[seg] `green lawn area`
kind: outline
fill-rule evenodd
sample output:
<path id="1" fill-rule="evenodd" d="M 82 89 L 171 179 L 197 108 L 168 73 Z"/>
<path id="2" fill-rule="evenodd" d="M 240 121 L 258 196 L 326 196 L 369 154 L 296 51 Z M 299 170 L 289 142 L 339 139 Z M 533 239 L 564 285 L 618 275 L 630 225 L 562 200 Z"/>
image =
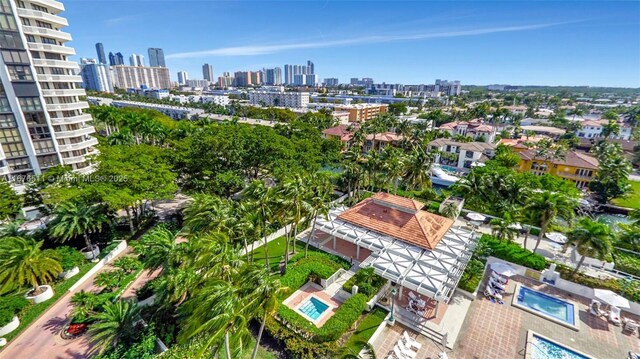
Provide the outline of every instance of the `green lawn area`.
<path id="1" fill-rule="evenodd" d="M 364 345 L 371 337 L 375 331 L 385 318 L 388 312 L 376 306 L 362 321 L 348 340 L 345 345 L 356 356 L 364 346 Z"/>
<path id="2" fill-rule="evenodd" d="M 285 237 L 283 236 L 275 239 L 267 244 L 268 254 L 269 260 L 269 264 L 272 270 L 278 270 L 278 266 L 281 259 L 283 259 L 285 254 L 286 244 Z M 252 253 L 255 262 L 261 264 L 266 263 L 263 245 L 254 249 Z M 300 241 L 296 241 L 296 254 L 299 253 L 304 252 L 305 243 Z M 309 247 L 309 251 L 318 251 L 316 248 L 310 245 Z M 294 249 L 290 247 L 290 252 Z"/>
<path id="3" fill-rule="evenodd" d="M 631 181 L 630 184 L 632 189 L 628 196 L 623 198 L 617 198 L 612 200 L 611 202 L 616 205 L 624 207 L 636 209 L 640 209 L 640 182 L 636 181 Z"/>

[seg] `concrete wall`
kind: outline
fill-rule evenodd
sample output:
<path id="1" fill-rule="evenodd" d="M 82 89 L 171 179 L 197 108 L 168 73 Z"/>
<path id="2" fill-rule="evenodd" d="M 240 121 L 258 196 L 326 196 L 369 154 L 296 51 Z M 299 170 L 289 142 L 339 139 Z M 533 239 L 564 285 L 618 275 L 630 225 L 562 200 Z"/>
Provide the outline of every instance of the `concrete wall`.
<path id="1" fill-rule="evenodd" d="M 127 242 L 123 240 L 110 252 L 95 265 L 82 277 L 73 285 L 69 289 L 68 291 L 71 292 L 73 291 L 81 285 L 98 271 L 103 268 L 106 264 L 112 260 L 119 254 L 124 251 L 127 247 Z"/>

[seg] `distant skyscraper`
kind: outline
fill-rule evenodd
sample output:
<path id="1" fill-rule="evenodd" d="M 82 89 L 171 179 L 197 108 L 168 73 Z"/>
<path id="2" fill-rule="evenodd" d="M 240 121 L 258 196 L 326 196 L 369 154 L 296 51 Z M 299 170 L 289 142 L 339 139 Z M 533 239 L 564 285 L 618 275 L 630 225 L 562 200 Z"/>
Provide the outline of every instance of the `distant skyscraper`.
<path id="1" fill-rule="evenodd" d="M 95 47 L 96 47 L 97 54 L 98 58 L 98 62 L 102 64 L 106 64 L 107 62 L 106 56 L 105 55 L 104 48 L 102 43 L 96 43 Z"/>
<path id="2" fill-rule="evenodd" d="M 166 67 L 163 49 L 159 48 L 149 48 L 148 50 L 149 62 L 149 66 L 154 67 Z"/>
<path id="3" fill-rule="evenodd" d="M 284 67 L 284 83 L 285 85 L 289 85 L 293 83 L 293 65 L 285 64 Z"/>
<path id="4" fill-rule="evenodd" d="M 100 63 L 96 60 L 83 58 L 80 65 L 81 69 L 80 75 L 82 76 L 83 84 L 84 88 L 87 89 L 103 92 L 113 92 L 113 86 L 110 78 L 108 65 Z"/>
<path id="5" fill-rule="evenodd" d="M 144 57 L 143 55 L 133 54 L 130 57 L 130 65 L 132 66 L 143 67 L 144 65 Z"/>
<path id="6" fill-rule="evenodd" d="M 124 59 L 123 55 L 119 52 L 114 55 L 111 51 L 109 54 L 109 64 L 112 66 L 120 65 L 124 65 Z"/>
<path id="7" fill-rule="evenodd" d="M 212 65 L 206 63 L 202 65 L 203 76 L 204 80 L 206 80 L 210 82 L 214 82 L 213 69 Z"/>
<path id="8" fill-rule="evenodd" d="M 280 67 L 275 67 L 277 68 L 270 69 L 266 69 L 265 72 L 265 79 L 264 81 L 266 85 L 282 85 L 282 71 Z"/>
<path id="9" fill-rule="evenodd" d="M 339 79 L 337 78 L 325 78 L 324 81 L 324 85 L 327 87 L 335 87 L 339 85 Z"/>
<path id="10" fill-rule="evenodd" d="M 307 71 L 306 73 L 311 75 L 315 74 L 315 72 L 314 63 L 309 60 L 307 62 Z"/>
<path id="11" fill-rule="evenodd" d="M 188 80 L 188 73 L 185 71 L 180 71 L 177 73 L 178 79 L 178 83 L 181 85 L 186 85 Z"/>

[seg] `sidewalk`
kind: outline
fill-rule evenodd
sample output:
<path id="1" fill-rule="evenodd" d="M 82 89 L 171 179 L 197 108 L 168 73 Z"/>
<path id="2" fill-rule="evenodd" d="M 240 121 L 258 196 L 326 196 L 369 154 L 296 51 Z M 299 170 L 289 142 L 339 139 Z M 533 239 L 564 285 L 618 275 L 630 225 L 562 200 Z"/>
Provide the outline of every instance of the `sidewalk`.
<path id="1" fill-rule="evenodd" d="M 12 340 L 0 353 L 0 358 L 12 359 L 23 358 L 47 358 L 56 359 L 69 358 L 80 359 L 89 357 L 88 352 L 91 348 L 88 335 L 84 335 L 79 338 L 71 340 L 65 340 L 60 337 L 60 331 L 69 319 L 69 315 L 73 308 L 70 302 L 72 295 L 82 290 L 89 291 L 97 291 L 101 289 L 93 284 L 95 277 L 103 271 L 113 269 L 111 261 L 84 283 L 75 290 L 64 295 L 39 318 L 28 327 L 17 337 Z M 115 259 L 131 253 L 131 247 L 127 247 L 124 251 L 115 257 Z"/>

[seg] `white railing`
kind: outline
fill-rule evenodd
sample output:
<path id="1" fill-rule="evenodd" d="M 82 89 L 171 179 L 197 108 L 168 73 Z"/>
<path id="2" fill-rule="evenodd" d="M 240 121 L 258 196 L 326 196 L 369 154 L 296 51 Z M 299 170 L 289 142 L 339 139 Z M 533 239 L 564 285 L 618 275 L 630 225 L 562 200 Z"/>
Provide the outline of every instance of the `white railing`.
<path id="1" fill-rule="evenodd" d="M 72 39 L 71 35 L 65 32 L 53 29 L 44 28 L 32 26 L 23 26 L 25 34 L 40 35 L 60 39 L 66 41 L 71 41 Z"/>
<path id="2" fill-rule="evenodd" d="M 24 17 L 37 19 L 44 20 L 57 24 L 61 25 L 65 27 L 68 26 L 68 22 L 65 18 L 55 15 L 47 13 L 40 11 L 28 9 L 18 8 L 17 10 L 19 17 Z"/>
<path id="3" fill-rule="evenodd" d="M 28 42 L 28 46 L 30 50 L 41 51 L 51 52 L 69 55 L 75 55 L 76 53 L 74 48 L 57 45 L 38 43 Z"/>
<path id="4" fill-rule="evenodd" d="M 74 284 L 68 289 L 69 292 L 73 292 L 76 289 L 95 274 L 101 269 L 109 262 L 115 258 L 119 254 L 124 251 L 127 247 L 127 242 L 123 240 L 110 252 L 95 265 L 82 277 Z"/>
<path id="5" fill-rule="evenodd" d="M 44 59 L 33 59 L 33 62 L 34 66 L 39 67 L 55 67 L 73 69 L 79 69 L 79 64 L 71 61 L 60 60 Z"/>
<path id="6" fill-rule="evenodd" d="M 326 279 L 322 279 L 321 281 L 322 285 L 325 289 L 335 282 L 345 273 L 346 273 L 346 270 L 342 268 L 339 268 L 335 273 L 328 278 Z"/>

